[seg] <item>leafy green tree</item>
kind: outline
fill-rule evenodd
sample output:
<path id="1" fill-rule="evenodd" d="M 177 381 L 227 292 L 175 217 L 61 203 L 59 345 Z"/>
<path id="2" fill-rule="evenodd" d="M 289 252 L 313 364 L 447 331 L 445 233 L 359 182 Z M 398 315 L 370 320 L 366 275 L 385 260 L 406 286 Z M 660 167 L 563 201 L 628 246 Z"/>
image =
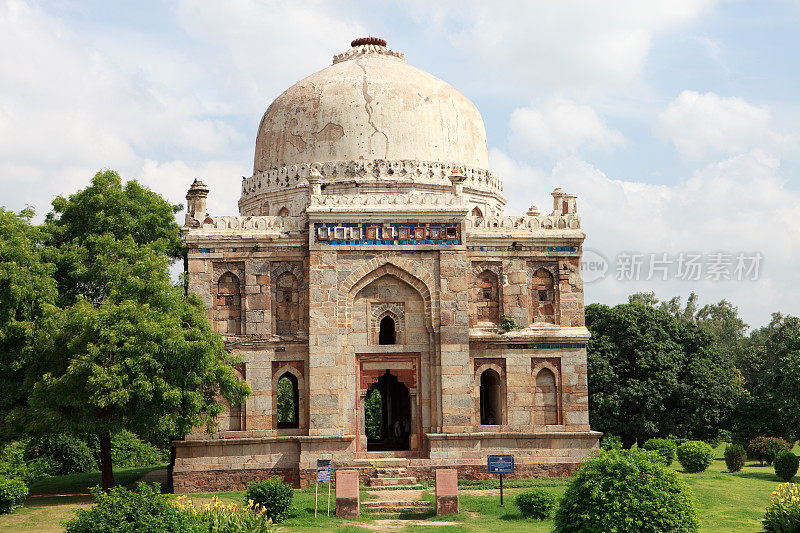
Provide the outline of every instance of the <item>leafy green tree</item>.
<path id="1" fill-rule="evenodd" d="M 371 387 L 368 391 L 365 400 L 365 432 L 368 439 L 376 440 L 381 438 L 382 414 L 382 398 L 379 390 L 375 387 Z"/>
<path id="2" fill-rule="evenodd" d="M 637 302 L 611 307 L 594 303 L 586 307 L 586 324 L 593 335 L 588 344 L 589 405 L 592 423 L 595 428 L 621 436 L 625 448 L 653 437 L 664 437 L 671 433 L 692 438 L 708 439 L 714 437 L 733 407 L 740 392 L 740 384 L 735 367 L 714 345 L 712 335 L 692 322 L 681 320 L 667 312 Z"/>
<path id="3" fill-rule="evenodd" d="M 757 436 L 779 437 L 792 441 L 800 437 L 800 318 L 774 313 L 769 324 L 750 333 L 737 361 L 746 391 L 738 403 L 733 419 L 734 440 L 744 445 Z"/>
<path id="4" fill-rule="evenodd" d="M 295 403 L 293 383 L 285 376 L 278 380 L 277 400 L 278 422 L 295 422 L 295 412 L 294 407 Z"/>
<path id="5" fill-rule="evenodd" d="M 57 198 L 45 225 L 49 235 L 43 254 L 57 266 L 55 274 L 62 306 L 49 342 L 41 344 L 38 358 L 25 369 L 29 395 L 27 405 L 19 406 L 10 415 L 33 433 L 96 434 L 99 439 L 103 488 L 114 486 L 110 434 L 126 429 L 157 443 L 167 436 L 183 436 L 202 424 L 212 431 L 215 419 L 224 409 L 223 399 L 239 403 L 249 392 L 249 387 L 237 380 L 231 365 L 239 361 L 225 353 L 221 337 L 212 331 L 201 300 L 169 282 L 169 261 L 181 256 L 183 248 L 174 216 L 177 207 L 132 181 L 123 186 L 117 172 L 98 172 L 89 187 L 67 198 Z"/>
<path id="6" fill-rule="evenodd" d="M 49 334 L 49 322 L 58 310 L 54 305 L 58 295 L 55 281 L 52 275 L 55 268 L 42 260 L 41 245 L 44 235 L 39 229 L 30 223 L 34 210 L 27 208 L 17 215 L 0 207 L 0 391 L 0 440 L 10 440 L 20 430 L 9 415 L 18 406 L 25 403 L 27 398 L 26 370 L 38 357 L 37 347 Z"/>

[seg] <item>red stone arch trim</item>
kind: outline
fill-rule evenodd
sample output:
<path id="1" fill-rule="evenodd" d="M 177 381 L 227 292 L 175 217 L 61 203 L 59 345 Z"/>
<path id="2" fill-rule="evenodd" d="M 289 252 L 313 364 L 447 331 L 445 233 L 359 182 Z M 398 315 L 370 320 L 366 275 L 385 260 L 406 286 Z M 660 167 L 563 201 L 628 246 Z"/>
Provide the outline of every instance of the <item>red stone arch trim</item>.
<path id="1" fill-rule="evenodd" d="M 433 284 L 434 278 L 426 269 L 411 261 L 401 258 L 384 258 L 374 258 L 351 273 L 342 284 L 339 294 L 338 307 L 339 325 L 344 328 L 351 325 L 352 317 L 352 310 L 355 297 L 361 289 L 373 281 L 385 275 L 392 275 L 412 286 L 421 296 L 424 303 L 427 327 L 438 327 L 438 316 L 433 315 L 435 290 Z"/>

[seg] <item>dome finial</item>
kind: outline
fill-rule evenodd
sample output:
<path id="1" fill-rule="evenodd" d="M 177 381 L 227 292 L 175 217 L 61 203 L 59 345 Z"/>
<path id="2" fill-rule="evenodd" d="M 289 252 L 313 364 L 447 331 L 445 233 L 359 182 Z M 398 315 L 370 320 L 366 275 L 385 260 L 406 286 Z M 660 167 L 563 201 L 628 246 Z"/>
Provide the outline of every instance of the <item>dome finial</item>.
<path id="1" fill-rule="evenodd" d="M 364 45 L 375 45 L 384 47 L 388 46 L 386 40 L 377 37 L 373 37 L 363 37 L 355 39 L 351 42 L 351 47 L 354 47 Z"/>

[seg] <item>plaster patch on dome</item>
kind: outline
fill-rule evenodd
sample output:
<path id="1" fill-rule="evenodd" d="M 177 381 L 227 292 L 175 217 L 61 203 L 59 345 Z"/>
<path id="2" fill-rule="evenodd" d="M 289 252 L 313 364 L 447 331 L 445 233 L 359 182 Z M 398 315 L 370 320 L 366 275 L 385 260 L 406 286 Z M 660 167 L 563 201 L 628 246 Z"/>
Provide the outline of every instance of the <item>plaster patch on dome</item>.
<path id="1" fill-rule="evenodd" d="M 312 134 L 317 141 L 334 142 L 340 139 L 344 136 L 344 131 L 341 125 L 329 122 L 324 128 L 319 131 Z"/>

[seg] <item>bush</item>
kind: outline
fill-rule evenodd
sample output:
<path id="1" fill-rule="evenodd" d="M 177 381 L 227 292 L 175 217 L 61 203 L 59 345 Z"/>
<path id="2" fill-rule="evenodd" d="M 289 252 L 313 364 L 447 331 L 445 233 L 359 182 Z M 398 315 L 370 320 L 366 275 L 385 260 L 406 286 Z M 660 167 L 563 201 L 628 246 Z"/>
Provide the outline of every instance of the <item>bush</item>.
<path id="1" fill-rule="evenodd" d="M 779 486 L 772 494 L 772 499 L 766 510 L 765 516 L 762 522 L 765 532 L 772 533 L 795 533 L 800 531 L 800 485 L 788 483 Z"/>
<path id="2" fill-rule="evenodd" d="M 781 438 L 760 436 L 751 440 L 747 448 L 747 453 L 752 459 L 759 460 L 762 466 L 765 462 L 769 465 L 771 465 L 777 453 L 783 450 L 790 451 L 793 445 Z"/>
<path id="3" fill-rule="evenodd" d="M 123 430 L 113 435 L 111 440 L 112 454 L 112 462 L 115 467 L 144 467 L 168 462 L 169 459 L 166 450 L 161 449 L 148 442 L 142 440 L 134 434 L 128 431 Z M 99 457 L 99 448 L 97 451 Z"/>
<path id="4" fill-rule="evenodd" d="M 245 504 L 257 504 L 263 507 L 268 517 L 275 523 L 282 521 L 287 518 L 292 508 L 291 504 L 293 496 L 293 491 L 290 485 L 283 483 L 280 479 L 274 478 L 270 479 L 248 483 L 245 498 Z"/>
<path id="5" fill-rule="evenodd" d="M 674 441 L 669 439 L 662 439 L 659 438 L 655 439 L 651 439 L 645 442 L 643 446 L 643 450 L 654 451 L 663 458 L 666 466 L 670 466 L 675 459 L 677 447 Z"/>
<path id="6" fill-rule="evenodd" d="M 673 435 L 669 435 L 667 439 L 674 441 L 676 445 L 676 448 L 680 446 L 685 443 L 690 441 L 690 439 L 684 438 L 679 438 Z"/>
<path id="7" fill-rule="evenodd" d="M 724 453 L 725 462 L 729 472 L 737 472 L 741 470 L 745 463 L 746 453 L 744 447 L 738 444 L 732 444 L 727 446 L 726 447 Z"/>
<path id="8" fill-rule="evenodd" d="M 52 435 L 31 439 L 26 446 L 24 456 L 27 461 L 39 461 L 40 474 L 53 476 L 87 472 L 97 469 L 97 463 L 91 449 L 84 441 L 67 435 Z"/>
<path id="9" fill-rule="evenodd" d="M 620 436 L 618 436 L 608 433 L 601 438 L 600 443 L 600 448 L 603 450 L 622 450 L 622 441 Z"/>
<path id="10" fill-rule="evenodd" d="M 705 471 L 711 463 L 713 459 L 713 448 L 707 443 L 700 441 L 688 441 L 677 447 L 677 458 L 684 470 L 689 473 L 697 473 Z"/>
<path id="11" fill-rule="evenodd" d="M 21 507 L 28 494 L 28 489 L 25 483 L 19 479 L 5 478 L 0 478 L 0 514 L 6 514 L 17 508 Z"/>
<path id="12" fill-rule="evenodd" d="M 798 471 L 798 467 L 800 462 L 795 454 L 789 451 L 781 450 L 776 455 L 774 461 L 774 467 L 776 475 L 781 479 L 786 482 L 790 481 Z"/>
<path id="13" fill-rule="evenodd" d="M 524 491 L 518 494 L 515 499 L 515 504 L 520 511 L 523 517 L 544 520 L 550 517 L 556 501 L 555 497 L 547 490 L 540 488 L 533 489 Z"/>
<path id="14" fill-rule="evenodd" d="M 76 510 L 76 517 L 65 524 L 67 533 L 110 533 L 123 532 L 172 533 L 189 533 L 209 531 L 208 527 L 202 526 L 194 514 L 178 509 L 167 494 L 161 494 L 158 484 L 149 485 L 141 482 L 134 491 L 121 487 L 114 487 L 107 493 L 98 487 L 91 489 L 95 505 L 87 510 Z"/>
<path id="15" fill-rule="evenodd" d="M 721 429 L 718 433 L 718 437 L 721 442 L 730 443 L 733 441 L 733 436 L 730 430 L 725 429 Z"/>
<path id="16" fill-rule="evenodd" d="M 662 458 L 655 453 L 636 449 L 623 451 L 605 451 L 583 464 L 574 477 L 562 499 L 555 514 L 554 529 L 557 533 L 573 533 L 605 531 L 649 533 L 672 531 L 696 532 L 700 528 L 691 490 L 676 471 L 664 466 Z"/>

